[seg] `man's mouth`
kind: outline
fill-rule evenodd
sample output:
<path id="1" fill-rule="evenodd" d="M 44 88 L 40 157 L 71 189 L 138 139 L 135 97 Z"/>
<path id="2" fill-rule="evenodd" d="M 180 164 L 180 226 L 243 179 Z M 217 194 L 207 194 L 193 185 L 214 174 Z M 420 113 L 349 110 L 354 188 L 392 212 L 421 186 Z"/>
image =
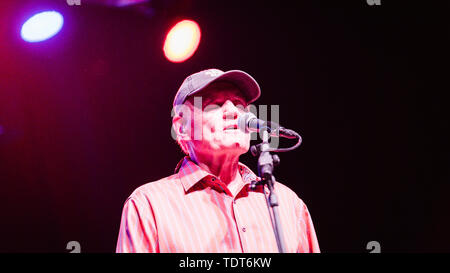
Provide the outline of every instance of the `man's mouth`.
<path id="1" fill-rule="evenodd" d="M 238 129 L 238 128 L 237 124 L 233 124 L 235 125 L 229 125 L 224 128 L 224 131 L 230 130 L 234 130 Z"/>

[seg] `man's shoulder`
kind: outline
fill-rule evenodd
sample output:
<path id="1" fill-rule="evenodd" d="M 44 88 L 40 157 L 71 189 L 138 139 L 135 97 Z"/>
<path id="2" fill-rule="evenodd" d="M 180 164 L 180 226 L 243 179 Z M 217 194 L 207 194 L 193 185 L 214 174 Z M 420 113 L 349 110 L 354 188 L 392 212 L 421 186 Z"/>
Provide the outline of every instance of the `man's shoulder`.
<path id="1" fill-rule="evenodd" d="M 291 199 L 302 204 L 303 204 L 303 202 L 302 200 L 295 191 L 294 192 L 291 188 L 279 181 L 276 181 L 275 184 L 275 190 L 277 194 L 282 195 Z"/>

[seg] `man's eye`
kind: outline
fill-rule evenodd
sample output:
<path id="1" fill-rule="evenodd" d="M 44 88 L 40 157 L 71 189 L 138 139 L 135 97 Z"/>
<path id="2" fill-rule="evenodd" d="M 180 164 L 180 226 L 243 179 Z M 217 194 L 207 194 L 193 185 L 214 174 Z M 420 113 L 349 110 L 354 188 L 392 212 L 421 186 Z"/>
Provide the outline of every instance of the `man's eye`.
<path id="1" fill-rule="evenodd" d="M 244 103 L 240 102 L 236 102 L 235 104 L 234 102 L 235 107 L 241 110 L 245 110 L 247 107 L 248 106 Z"/>
<path id="2" fill-rule="evenodd" d="M 210 105 L 206 105 L 203 110 L 203 111 L 207 112 L 215 110 L 219 108 L 220 106 L 216 104 L 208 104 Z"/>

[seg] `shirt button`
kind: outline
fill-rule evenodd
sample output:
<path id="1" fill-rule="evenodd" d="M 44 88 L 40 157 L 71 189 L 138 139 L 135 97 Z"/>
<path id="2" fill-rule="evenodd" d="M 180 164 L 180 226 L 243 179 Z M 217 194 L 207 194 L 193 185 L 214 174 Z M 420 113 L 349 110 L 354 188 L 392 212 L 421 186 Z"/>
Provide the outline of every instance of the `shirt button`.
<path id="1" fill-rule="evenodd" d="M 246 228 L 244 227 L 242 227 L 242 231 L 245 232 L 246 232 Z"/>
<path id="2" fill-rule="evenodd" d="M 233 200 L 233 203 L 236 204 L 236 200 Z"/>

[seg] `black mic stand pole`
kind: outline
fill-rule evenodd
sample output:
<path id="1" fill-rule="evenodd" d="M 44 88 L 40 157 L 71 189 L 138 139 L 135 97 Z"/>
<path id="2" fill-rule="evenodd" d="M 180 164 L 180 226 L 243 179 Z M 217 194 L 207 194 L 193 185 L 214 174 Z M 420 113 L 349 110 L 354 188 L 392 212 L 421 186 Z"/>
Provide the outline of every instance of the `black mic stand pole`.
<path id="1" fill-rule="evenodd" d="M 280 161 L 279 157 L 275 154 L 274 156 L 269 152 L 270 148 L 269 141 L 268 143 L 269 135 L 268 129 L 267 127 L 259 131 L 262 132 L 262 143 L 256 146 L 252 146 L 252 154 L 256 155 L 259 154 L 258 165 L 258 173 L 262 180 L 256 183 L 252 183 L 252 188 L 255 188 L 257 184 L 267 185 L 270 191 L 268 199 L 269 213 L 271 209 L 274 218 L 272 222 L 277 243 L 279 252 L 282 253 L 286 253 L 286 251 L 283 234 L 278 207 L 279 205 L 277 197 L 274 191 L 274 186 L 275 178 L 272 173 L 274 169 L 274 165 L 278 165 Z"/>

